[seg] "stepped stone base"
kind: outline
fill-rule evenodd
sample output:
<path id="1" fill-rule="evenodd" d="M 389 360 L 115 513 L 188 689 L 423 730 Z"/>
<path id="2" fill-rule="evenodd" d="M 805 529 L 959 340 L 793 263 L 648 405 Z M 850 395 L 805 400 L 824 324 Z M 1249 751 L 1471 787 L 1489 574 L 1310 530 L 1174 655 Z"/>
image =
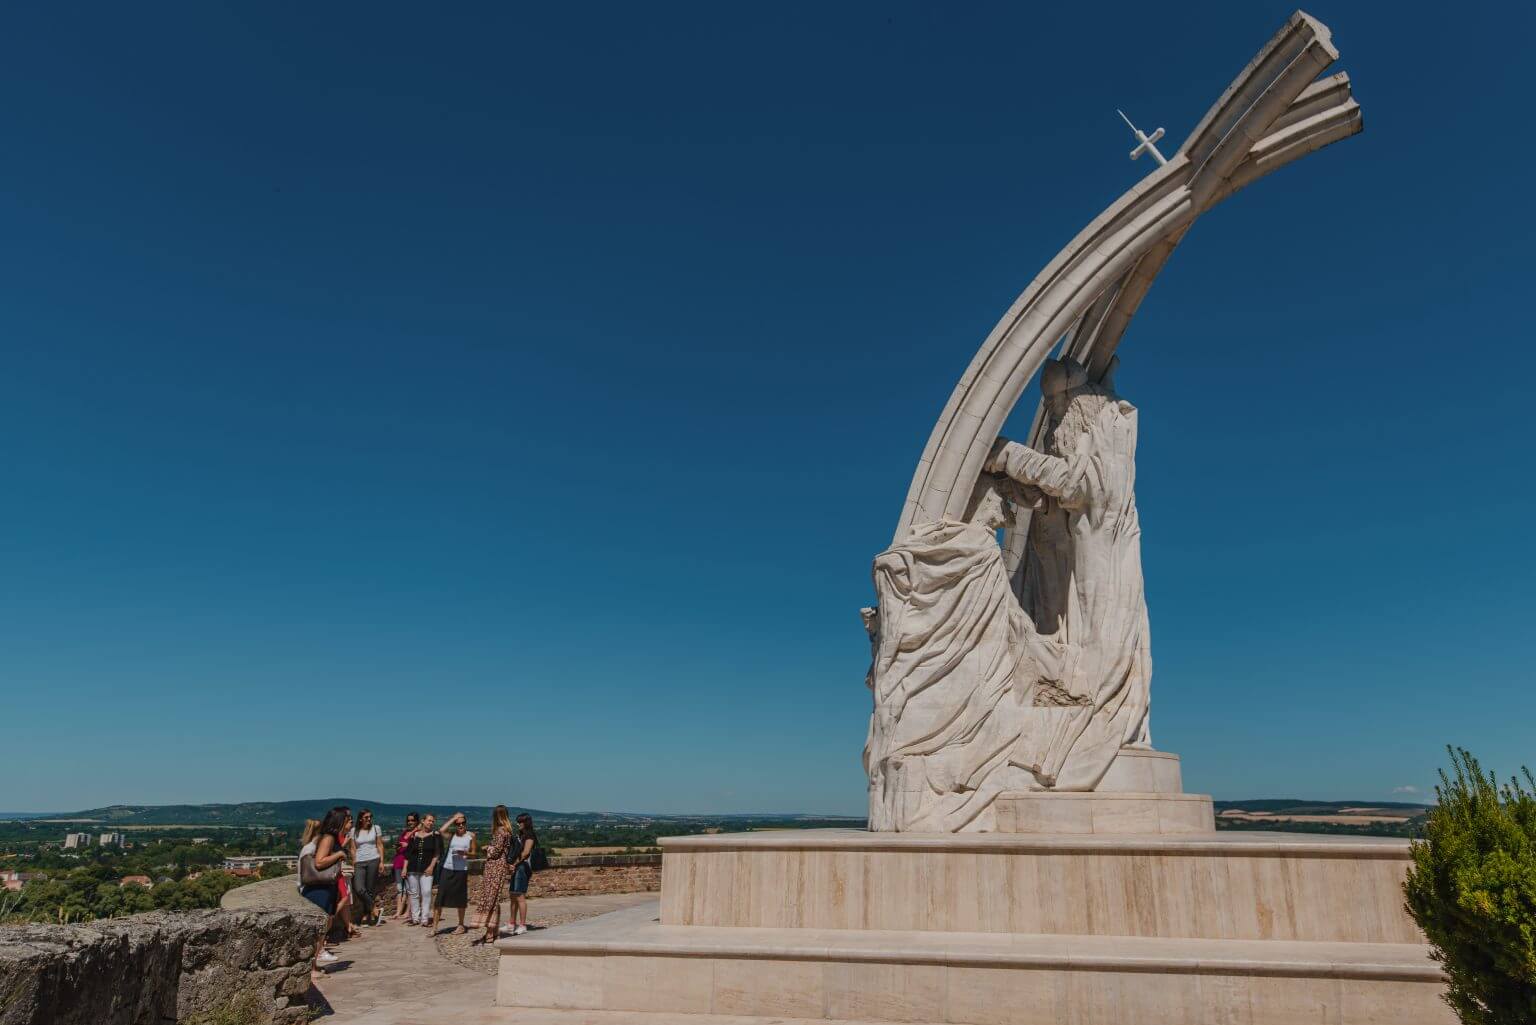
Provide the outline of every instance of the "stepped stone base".
<path id="1" fill-rule="evenodd" d="M 995 803 L 996 827 L 998 833 L 1053 835 L 1168 835 L 1211 834 L 1215 829 L 1213 802 L 1209 795 L 1122 792 L 1052 793 L 1027 792 L 1001 794 Z"/>
<path id="2" fill-rule="evenodd" d="M 499 1005 L 604 1012 L 668 1013 L 677 1023 L 701 1025 L 716 1016 L 833 1021 L 952 1023 L 958 1025 L 1179 1025 L 1207 1022 L 1283 1025 L 1318 1022 L 1448 1025 L 1455 1019 L 1440 999 L 1441 973 L 1422 945 L 1039 936 L 786 929 L 718 929 L 662 925 L 653 907 L 642 907 L 500 942 Z"/>
<path id="3" fill-rule="evenodd" d="M 1440 971 L 1402 905 L 1401 882 L 1409 862 L 1406 841 L 1255 833 L 1171 835 L 879 834 L 848 830 L 806 830 L 663 839 L 663 893 L 660 903 L 501 941 L 498 1004 L 570 1016 L 571 1025 L 625 1013 L 669 1015 L 676 1025 L 707 1025 L 732 1019 L 945 1023 L 949 1025 L 1188 1025 L 1192 1023 L 1452 1025 Z"/>
<path id="4" fill-rule="evenodd" d="M 662 919 L 666 924 L 742 928 L 963 932 L 1218 939 L 1293 940 L 1420 944 L 1423 938 L 1404 910 L 1401 886 L 1410 862 L 1406 840 L 1236 831 L 1183 836 L 971 834 L 883 834 L 852 830 L 785 831 L 663 838 Z"/>
<path id="5" fill-rule="evenodd" d="M 1118 754 L 1094 792 L 1099 793 L 1182 794 L 1181 761 L 1177 754 L 1149 749 L 1126 748 Z"/>
<path id="6" fill-rule="evenodd" d="M 1040 835 L 1177 835 L 1213 833 L 1216 825 L 1211 797 L 1183 793 L 1179 756 L 1149 749 L 1125 749 L 1115 760 L 1094 792 L 1029 791 L 1000 794 L 994 805 L 995 832 Z"/>

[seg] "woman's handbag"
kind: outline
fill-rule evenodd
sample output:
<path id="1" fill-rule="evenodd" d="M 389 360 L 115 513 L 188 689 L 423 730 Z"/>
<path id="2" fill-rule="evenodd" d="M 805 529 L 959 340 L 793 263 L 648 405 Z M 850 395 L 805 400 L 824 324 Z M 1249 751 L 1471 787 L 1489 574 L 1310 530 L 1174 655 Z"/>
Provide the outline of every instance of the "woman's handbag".
<path id="1" fill-rule="evenodd" d="M 301 887 L 324 887 L 335 886 L 341 869 L 341 861 L 336 862 L 326 869 L 317 869 L 315 860 L 315 856 L 313 853 L 302 856 L 299 863 L 299 872 Z"/>

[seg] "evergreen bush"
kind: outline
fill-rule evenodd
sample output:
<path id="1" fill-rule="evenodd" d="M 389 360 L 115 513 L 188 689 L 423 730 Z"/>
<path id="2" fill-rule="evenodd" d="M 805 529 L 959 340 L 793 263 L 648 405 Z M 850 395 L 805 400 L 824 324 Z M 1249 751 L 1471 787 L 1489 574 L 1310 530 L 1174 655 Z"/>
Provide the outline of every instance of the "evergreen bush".
<path id="1" fill-rule="evenodd" d="M 1501 787 L 1491 773 L 1485 776 L 1475 757 L 1463 749 L 1450 749 L 1452 774 L 1441 771 L 1437 805 L 1428 815 L 1423 838 L 1412 843 L 1412 864 L 1405 885 L 1407 910 L 1427 936 L 1450 982 L 1445 999 L 1466 1025 L 1531 1025 L 1536 1022 L 1536 782 L 1528 768 Z"/>

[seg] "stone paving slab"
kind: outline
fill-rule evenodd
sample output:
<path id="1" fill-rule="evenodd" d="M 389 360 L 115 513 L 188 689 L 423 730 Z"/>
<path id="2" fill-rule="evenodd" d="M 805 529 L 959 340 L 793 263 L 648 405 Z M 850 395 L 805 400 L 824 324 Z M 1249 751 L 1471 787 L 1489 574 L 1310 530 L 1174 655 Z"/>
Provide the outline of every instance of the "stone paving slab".
<path id="1" fill-rule="evenodd" d="M 412 1025 L 417 1022 L 450 1025 L 513 1020 L 495 1007 L 497 950 L 494 946 L 477 946 L 463 964 L 451 953 L 458 949 L 468 950 L 470 936 L 429 935 L 426 929 L 391 920 L 381 927 L 363 929 L 363 936 L 333 947 L 340 960 L 315 987 L 328 1011 L 320 1020 L 335 1025 Z M 534 926 L 581 920 L 657 899 L 654 893 L 531 899 L 528 915 Z M 509 907 L 502 902 L 502 922 L 509 921 Z M 455 915 L 449 911 L 449 923 L 439 930 L 451 930 Z"/>
<path id="2" fill-rule="evenodd" d="M 530 937 L 537 935 L 547 928 L 580 921 L 645 904 L 657 905 L 657 894 L 650 892 L 631 894 L 609 894 L 563 897 L 534 898 L 530 900 Z M 475 945 L 474 941 L 483 933 L 480 927 L 472 925 L 468 933 L 455 936 L 451 930 L 457 917 L 450 911 L 445 927 L 440 928 L 435 940 L 438 953 L 454 963 L 494 977 L 498 970 L 498 951 L 494 945 Z M 510 909 L 507 902 L 503 902 L 500 922 L 510 922 Z M 472 912 L 466 917 L 471 921 L 476 921 Z M 509 938 L 506 942 L 519 942 L 519 938 Z"/>
<path id="3" fill-rule="evenodd" d="M 564 1009 L 491 1007 L 483 1009 L 466 1009 L 447 1012 L 441 1008 L 412 1009 L 397 1017 L 370 1023 L 370 1025 L 893 1025 L 888 1021 L 813 1019 L 705 1014 L 680 1015 L 673 1013 Z M 942 1023 L 908 1022 L 901 1025 L 942 1025 Z"/>

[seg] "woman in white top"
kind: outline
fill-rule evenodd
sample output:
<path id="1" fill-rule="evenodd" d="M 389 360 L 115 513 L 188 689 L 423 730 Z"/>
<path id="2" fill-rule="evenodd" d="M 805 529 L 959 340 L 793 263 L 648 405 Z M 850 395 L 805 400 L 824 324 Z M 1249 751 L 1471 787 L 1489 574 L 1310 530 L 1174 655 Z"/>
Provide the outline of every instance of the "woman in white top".
<path id="1" fill-rule="evenodd" d="M 382 832 L 374 823 L 371 809 L 364 808 L 359 812 L 357 824 L 348 837 L 354 853 L 354 865 L 353 876 L 354 900 L 360 910 L 360 925 L 375 926 L 382 924 L 382 912 L 375 909 L 374 897 L 382 863 L 381 856 L 385 841 Z"/>
<path id="2" fill-rule="evenodd" d="M 458 924 L 454 934 L 466 933 L 465 912 L 468 901 L 468 860 L 476 855 L 477 848 L 474 834 L 468 831 L 465 815 L 461 812 L 451 816 L 441 831 L 447 838 L 447 851 L 438 891 L 438 898 L 429 935 L 436 935 L 443 908 L 457 909 Z"/>
<path id="3" fill-rule="evenodd" d="M 324 966 L 334 963 L 339 959 L 325 948 L 325 942 L 335 920 L 337 889 L 334 884 L 319 884 L 305 886 L 303 882 L 303 863 L 305 858 L 312 858 L 316 871 L 327 869 L 339 862 L 345 855 L 336 849 L 334 843 L 323 843 L 325 825 L 332 824 L 332 815 L 328 815 L 325 821 L 310 819 L 306 821 L 300 855 L 299 891 L 302 896 L 316 905 L 327 915 L 326 926 L 317 939 L 312 969 L 312 978 Z M 341 826 L 338 820 L 334 825 Z"/>

